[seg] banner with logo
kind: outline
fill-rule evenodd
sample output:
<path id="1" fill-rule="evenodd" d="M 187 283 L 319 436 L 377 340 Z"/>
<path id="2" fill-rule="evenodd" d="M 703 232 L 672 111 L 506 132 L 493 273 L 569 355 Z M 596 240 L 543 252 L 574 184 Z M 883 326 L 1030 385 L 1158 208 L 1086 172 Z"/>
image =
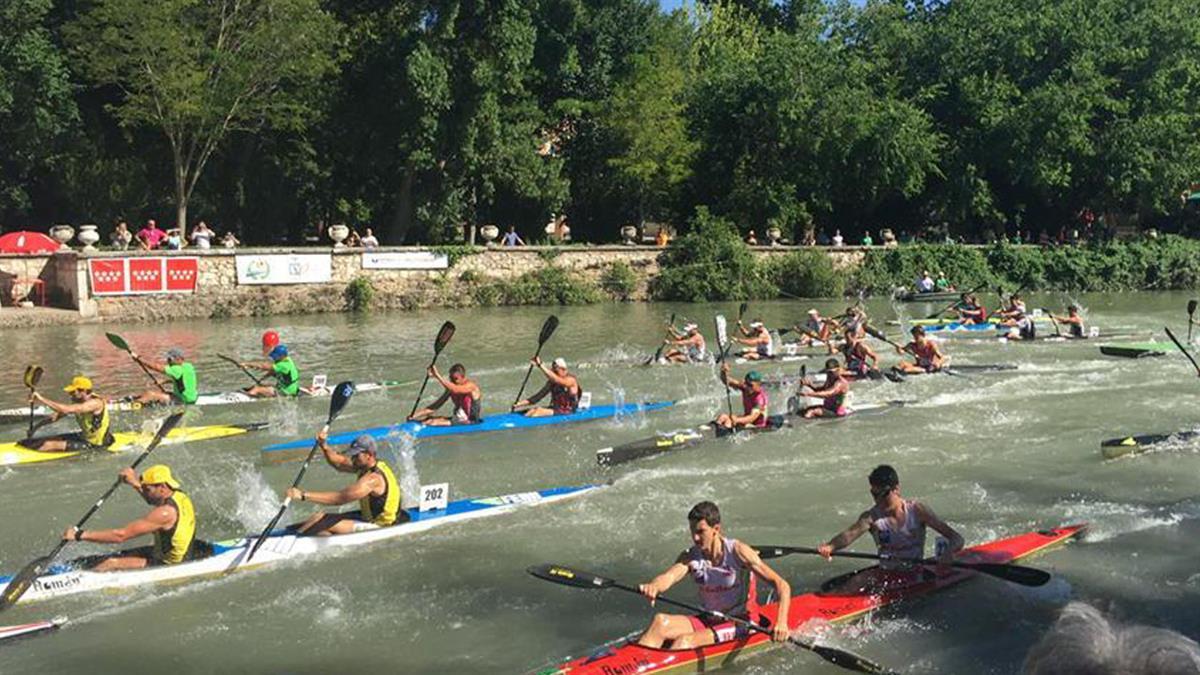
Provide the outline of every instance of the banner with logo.
<path id="1" fill-rule="evenodd" d="M 362 269 L 389 269 L 410 270 L 433 269 L 446 269 L 450 266 L 447 254 L 430 251 L 367 251 L 362 254 Z"/>
<path id="2" fill-rule="evenodd" d="M 94 258 L 88 260 L 90 281 L 93 295 L 129 295 L 171 293 L 191 293 L 195 291 L 198 274 L 198 257 L 129 257 L 125 258 Z"/>
<path id="3" fill-rule="evenodd" d="M 277 254 L 255 255 L 236 255 L 237 283 L 241 285 L 325 283 L 332 281 L 332 255 L 327 254 Z"/>

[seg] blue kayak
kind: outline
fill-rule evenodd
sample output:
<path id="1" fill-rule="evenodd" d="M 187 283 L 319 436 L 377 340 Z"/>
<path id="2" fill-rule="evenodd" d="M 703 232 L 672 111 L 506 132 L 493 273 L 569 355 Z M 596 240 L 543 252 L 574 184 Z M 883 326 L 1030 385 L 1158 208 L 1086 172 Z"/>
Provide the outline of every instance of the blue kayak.
<path id="1" fill-rule="evenodd" d="M 958 322 L 943 323 L 945 324 L 924 326 L 926 333 L 947 332 L 966 332 L 993 333 L 1010 330 L 1010 328 L 993 323 L 977 324 L 971 324 L 969 325 Z"/>
<path id="2" fill-rule="evenodd" d="M 491 415 L 475 424 L 440 426 L 429 426 L 415 422 L 369 428 L 340 433 L 329 437 L 329 443 L 335 445 L 348 444 L 363 434 L 378 438 L 401 434 L 417 439 L 564 424 L 611 418 L 622 415 L 659 410 L 675 405 L 673 401 L 627 404 L 619 407 L 611 405 L 595 406 L 569 414 L 540 417 L 526 417 L 520 413 L 507 413 Z M 299 451 L 306 452 L 313 446 L 312 437 L 265 446 L 262 450 L 262 458 L 267 462 L 287 461 L 296 457 Z"/>

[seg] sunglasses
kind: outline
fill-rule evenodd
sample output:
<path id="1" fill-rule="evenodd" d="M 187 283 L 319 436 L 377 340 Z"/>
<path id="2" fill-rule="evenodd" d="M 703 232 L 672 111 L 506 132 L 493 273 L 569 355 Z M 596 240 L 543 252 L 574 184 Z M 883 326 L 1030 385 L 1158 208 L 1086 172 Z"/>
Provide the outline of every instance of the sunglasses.
<path id="1" fill-rule="evenodd" d="M 879 487 L 871 486 L 869 490 L 871 495 L 876 498 L 884 496 L 890 493 L 894 489 L 891 487 Z"/>

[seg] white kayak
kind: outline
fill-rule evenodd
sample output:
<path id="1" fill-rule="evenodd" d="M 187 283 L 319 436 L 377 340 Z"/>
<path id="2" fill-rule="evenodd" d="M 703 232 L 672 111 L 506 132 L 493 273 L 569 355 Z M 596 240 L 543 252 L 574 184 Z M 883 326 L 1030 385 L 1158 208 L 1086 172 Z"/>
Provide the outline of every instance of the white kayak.
<path id="1" fill-rule="evenodd" d="M 174 565 L 162 565 L 136 570 L 112 572 L 100 572 L 75 568 L 70 562 L 53 566 L 48 573 L 38 578 L 20 598 L 20 603 L 44 600 L 82 593 L 122 591 L 144 586 L 222 575 L 232 572 L 264 567 L 325 551 L 355 548 L 420 532 L 444 525 L 510 512 L 521 507 L 548 504 L 580 496 L 600 488 L 605 485 L 582 485 L 511 494 L 495 497 L 457 500 L 447 503 L 441 508 L 423 511 L 413 508 L 404 510 L 409 514 L 410 521 L 392 526 L 365 530 L 350 534 L 325 537 L 298 536 L 282 529 L 273 531 L 249 563 L 244 561 L 258 534 L 252 534 L 242 538 L 212 543 L 212 554 L 207 557 Z M 0 589 L 6 588 L 13 576 L 0 576 Z"/>
<path id="2" fill-rule="evenodd" d="M 66 623 L 66 618 L 59 617 L 49 620 L 39 621 L 31 623 L 11 626 L 0 626 L 0 642 L 8 640 L 32 635 L 56 629 Z"/>

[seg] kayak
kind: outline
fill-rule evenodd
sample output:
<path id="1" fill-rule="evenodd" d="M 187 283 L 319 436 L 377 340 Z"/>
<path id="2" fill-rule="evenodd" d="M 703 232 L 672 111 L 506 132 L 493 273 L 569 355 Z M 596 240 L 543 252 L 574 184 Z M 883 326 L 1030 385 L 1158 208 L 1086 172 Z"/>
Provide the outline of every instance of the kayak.
<path id="1" fill-rule="evenodd" d="M 1139 358 L 1164 355 L 1171 350 L 1175 349 L 1174 344 L 1170 342 L 1161 342 L 1152 341 L 1137 343 L 1124 343 L 1105 345 L 1100 345 L 1099 349 L 1103 355 L 1127 358 Z"/>
<path id="2" fill-rule="evenodd" d="M 661 433 L 651 437 L 612 447 L 600 449 L 596 454 L 597 465 L 610 466 L 674 451 L 691 448 L 711 440 L 731 437 L 744 438 L 808 422 L 843 420 L 870 412 L 880 412 L 905 405 L 907 401 L 895 400 L 883 403 L 848 406 L 850 413 L 842 417 L 804 418 L 797 414 L 773 415 L 769 417 L 767 426 L 747 428 L 733 432 L 711 423 L 706 423 L 690 428 Z"/>
<path id="3" fill-rule="evenodd" d="M 605 485 L 585 485 L 571 487 L 561 487 L 488 498 L 476 498 L 451 501 L 444 508 L 422 512 L 414 508 L 405 509 L 410 518 L 409 522 L 342 535 L 323 537 L 301 537 L 282 529 L 273 531 L 249 563 L 243 564 L 247 552 L 257 539 L 258 534 L 212 543 L 212 552 L 208 557 L 173 565 L 163 565 L 128 571 L 100 572 L 76 568 L 72 562 L 56 565 L 36 580 L 18 602 L 40 601 L 81 593 L 114 592 L 163 583 L 177 583 L 185 580 L 216 577 L 232 572 L 264 567 L 319 553 L 346 550 L 432 529 L 444 525 L 506 513 L 522 507 L 548 504 L 584 495 Z M 6 587 L 13 577 L 0 575 L 0 588 Z"/>
<path id="4" fill-rule="evenodd" d="M 241 390 L 228 392 L 199 394 L 194 406 L 205 406 L 241 404 L 272 399 L 250 397 Z M 154 409 L 160 409 L 177 405 L 176 403 L 162 404 L 142 404 L 128 397 L 109 400 L 109 411 L 114 412 L 127 412 Z M 28 422 L 30 415 L 29 406 L 16 408 L 0 409 L 0 424 L 19 423 Z M 384 390 L 410 385 L 410 382 L 390 381 L 355 383 L 355 393 Z M 314 386 L 309 389 L 303 389 L 299 399 L 318 398 L 327 398 L 333 390 L 325 384 L 325 380 L 319 376 L 314 381 Z M 53 412 L 48 408 L 40 405 L 34 408 L 34 418 L 42 418 L 48 416 Z"/>
<path id="5" fill-rule="evenodd" d="M 64 618 L 54 618 L 54 619 L 35 622 L 26 624 L 9 626 L 0 626 L 0 642 L 21 637 L 28 636 L 56 629 L 68 621 Z"/>
<path id="6" fill-rule="evenodd" d="M 1200 436 L 1200 431 L 1194 430 L 1178 431 L 1180 432 L 1129 436 L 1109 439 L 1101 442 L 1102 454 L 1105 459 L 1113 459 L 1132 454 L 1148 451 L 1152 446 L 1167 443 L 1184 443 Z"/>
<path id="7" fill-rule="evenodd" d="M 727 665 L 740 664 L 749 654 L 780 646 L 766 635 L 756 632 L 743 638 L 687 650 L 654 649 L 635 645 L 636 635 L 601 647 L 584 656 L 538 671 L 540 675 L 646 675 L 664 672 L 678 673 L 707 672 Z M 840 587 L 856 573 L 870 573 L 876 566 L 834 578 L 822 585 L 818 591 L 792 597 L 787 624 L 794 632 L 810 622 L 844 623 L 864 616 L 878 609 L 937 592 L 978 576 L 977 572 L 956 568 L 945 576 L 936 577 L 931 574 L 923 581 L 897 588 L 869 593 Z M 974 546 L 959 552 L 957 559 L 966 562 L 1008 563 L 1018 561 L 1079 536 L 1087 529 L 1085 524 L 1031 532 Z M 760 607 L 761 614 L 772 624 L 778 619 L 778 603 L 771 603 Z"/>
<path id="8" fill-rule="evenodd" d="M 902 302 L 948 302 L 960 299 L 963 293 L 959 291 L 946 291 L 916 292 L 898 289 L 893 295 L 893 299 Z"/>
<path id="9" fill-rule="evenodd" d="M 887 381 L 900 383 L 905 381 L 904 376 L 891 369 L 886 370 L 876 369 L 869 375 L 855 375 L 848 378 L 851 382 L 864 384 Z M 799 385 L 802 379 L 800 375 L 783 375 L 779 376 L 765 376 L 762 381 L 763 386 L 780 388 Z M 809 383 L 814 386 L 824 386 L 825 374 L 821 372 L 805 375 Z"/>
<path id="10" fill-rule="evenodd" d="M 819 357 L 819 355 L 778 355 L 755 359 L 749 359 L 742 357 L 733 358 L 734 363 L 740 365 L 744 364 L 765 363 L 787 363 L 804 361 Z"/>
<path id="11" fill-rule="evenodd" d="M 902 325 L 902 323 L 906 323 L 911 326 L 924 326 L 927 330 L 931 327 L 937 327 L 952 324 L 961 324 L 957 319 L 945 318 L 935 318 L 931 319 L 912 319 L 905 322 L 894 320 L 887 322 L 891 325 Z M 986 325 L 994 325 L 999 323 L 1000 319 L 996 317 L 989 317 Z"/>
<path id="12" fill-rule="evenodd" d="M 383 438 L 401 434 L 417 439 L 546 426 L 590 421 L 658 410 L 674 405 L 674 401 L 646 403 L 594 406 L 568 414 L 539 417 L 527 417 L 519 413 L 505 413 L 488 416 L 478 423 L 442 426 L 430 426 L 414 422 L 349 431 L 330 436 L 328 443 L 335 445 L 348 444 L 361 435 Z M 303 458 L 312 446 L 312 437 L 265 446 L 261 451 L 262 459 L 267 462 L 280 462 Z"/>
<path id="13" fill-rule="evenodd" d="M 261 422 L 244 424 L 186 427 L 172 429 L 164 439 L 161 445 L 168 445 L 207 440 L 221 439 L 267 428 L 270 423 Z M 42 452 L 24 447 L 15 442 L 0 443 L 0 466 L 41 463 L 72 458 L 97 451 Z M 117 432 L 113 434 L 115 442 L 103 451 L 116 453 L 143 446 L 153 438 L 154 430 L 141 433 L 129 432 Z"/>

